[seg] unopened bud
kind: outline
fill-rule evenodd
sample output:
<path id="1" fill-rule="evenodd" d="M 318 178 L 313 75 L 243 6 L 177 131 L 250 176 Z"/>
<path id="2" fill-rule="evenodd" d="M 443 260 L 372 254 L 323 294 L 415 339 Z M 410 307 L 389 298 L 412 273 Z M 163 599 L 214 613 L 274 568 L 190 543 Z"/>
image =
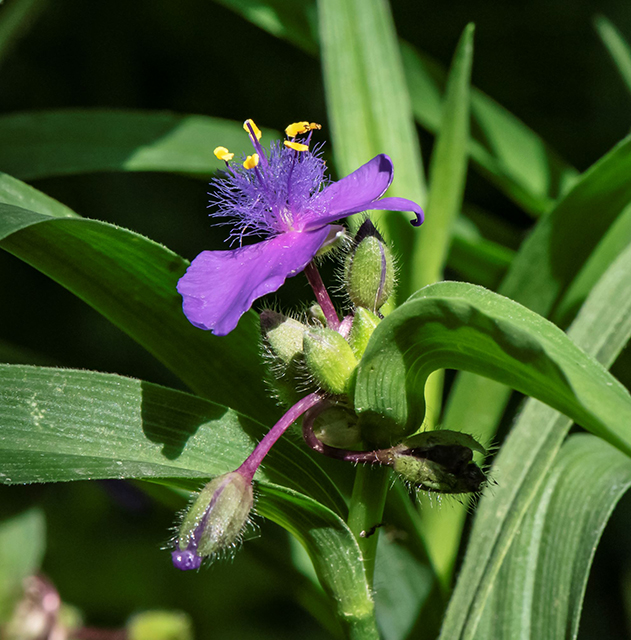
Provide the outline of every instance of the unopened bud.
<path id="1" fill-rule="evenodd" d="M 416 435 L 406 440 L 393 451 L 394 462 L 393 468 L 401 477 L 415 487 L 425 490 L 444 493 L 475 493 L 481 489 L 486 480 L 485 474 L 473 461 L 473 450 L 486 454 L 485 449 L 468 434 L 444 430 L 437 430 Z"/>
<path id="2" fill-rule="evenodd" d="M 357 418 L 355 414 L 343 407 L 339 406 L 333 406 L 319 414 L 314 421 L 313 427 L 313 431 L 316 437 L 323 443 L 336 448 L 347 449 L 361 443 L 361 436 L 357 422 Z"/>
<path id="3" fill-rule="evenodd" d="M 278 400 L 284 405 L 292 406 L 301 396 L 297 388 L 297 380 L 304 377 L 303 336 L 307 326 L 294 319 L 270 310 L 264 310 L 260 315 L 261 331 L 266 352 L 269 371 L 268 381 L 275 392 Z"/>
<path id="4" fill-rule="evenodd" d="M 182 570 L 198 569 L 204 557 L 213 557 L 233 547 L 240 541 L 242 533 L 249 520 L 249 515 L 253 505 L 253 491 L 251 482 L 235 471 L 217 477 L 205 486 L 191 506 L 185 516 L 179 531 L 176 550 L 171 553 L 174 566 Z"/>
<path id="5" fill-rule="evenodd" d="M 324 390 L 334 394 L 341 394 L 345 393 L 352 374 L 357 364 L 357 360 L 350 346 L 340 334 L 328 328 L 313 328 L 304 333 L 304 352 L 307 369 L 312 375 L 318 385 Z"/>
<path id="6" fill-rule="evenodd" d="M 366 348 L 369 340 L 373 332 L 380 320 L 374 313 L 362 307 L 358 307 L 354 315 L 352 327 L 349 338 L 349 343 L 356 357 L 361 359 Z"/>
<path id="7" fill-rule="evenodd" d="M 269 347 L 270 353 L 283 364 L 288 366 L 296 357 L 303 353 L 303 336 L 304 332 L 307 327 L 295 319 L 287 317 L 280 313 L 270 310 L 263 310 L 260 316 L 261 332 L 266 345 Z"/>
<path id="8" fill-rule="evenodd" d="M 375 312 L 386 302 L 394 290 L 395 282 L 395 270 L 394 259 L 391 251 L 370 220 L 366 219 L 359 229 L 354 240 L 354 247 L 347 256 L 345 267 L 345 281 L 346 289 L 351 300 L 357 307 L 364 307 Z"/>

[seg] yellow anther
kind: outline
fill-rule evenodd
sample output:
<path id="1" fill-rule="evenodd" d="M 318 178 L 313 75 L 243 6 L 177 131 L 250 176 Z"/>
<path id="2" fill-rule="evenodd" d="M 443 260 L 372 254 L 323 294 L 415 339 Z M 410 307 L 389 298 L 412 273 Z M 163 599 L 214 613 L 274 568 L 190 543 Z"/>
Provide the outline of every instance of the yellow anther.
<path id="1" fill-rule="evenodd" d="M 287 137 L 292 138 L 300 134 L 308 133 L 306 132 L 317 129 L 321 129 L 321 125 L 314 123 L 310 123 L 306 121 L 303 121 L 290 124 L 285 130 Z"/>
<path id="2" fill-rule="evenodd" d="M 289 148 L 293 149 L 297 151 L 308 151 L 309 148 L 308 145 L 290 141 L 285 140 L 284 145 Z"/>
<path id="3" fill-rule="evenodd" d="M 259 161 L 259 157 L 256 153 L 249 156 L 248 155 L 246 159 L 243 163 L 243 167 L 246 169 L 251 169 L 255 168 L 258 164 Z"/>
<path id="4" fill-rule="evenodd" d="M 255 135 L 257 140 L 261 140 L 262 134 L 260 130 L 253 121 L 252 119 L 249 119 L 244 122 L 243 127 L 246 132 L 252 137 L 250 130 L 250 126 Z"/>
<path id="5" fill-rule="evenodd" d="M 230 160 L 234 157 L 234 153 L 230 153 L 226 147 L 219 146 L 214 149 L 214 154 L 218 159 L 226 161 L 226 162 Z"/>

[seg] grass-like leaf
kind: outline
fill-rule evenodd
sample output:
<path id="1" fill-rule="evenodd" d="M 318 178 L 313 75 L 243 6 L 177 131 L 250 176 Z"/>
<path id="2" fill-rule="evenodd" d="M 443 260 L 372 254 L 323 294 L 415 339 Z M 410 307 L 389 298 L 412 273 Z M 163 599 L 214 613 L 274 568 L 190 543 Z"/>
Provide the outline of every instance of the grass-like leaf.
<path id="1" fill-rule="evenodd" d="M 412 259 L 406 267 L 414 272 L 412 283 L 414 289 L 441 280 L 452 236 L 452 229 L 461 207 L 464 190 L 468 160 L 470 82 L 472 65 L 474 25 L 470 23 L 464 30 L 455 52 L 444 101 L 440 129 L 432 155 L 430 167 L 430 187 L 426 213 L 427 217 L 421 233 L 414 236 L 414 250 Z"/>
<path id="2" fill-rule="evenodd" d="M 597 31 L 614 62 L 628 90 L 631 92 L 631 47 L 613 23 L 603 16 L 598 16 L 595 20 L 595 26 Z"/>
<path id="3" fill-rule="evenodd" d="M 195 115 L 179 115 L 166 112 L 69 109 L 57 111 L 23 112 L 0 117 L 0 138 L 4 141 L 0 153 L 0 170 L 23 180 L 31 180 L 45 177 L 107 171 L 165 171 L 203 177 L 210 176 L 218 169 L 226 166 L 214 156 L 213 149 L 222 144 L 238 156 L 252 150 L 241 123 L 212 117 Z M 264 129 L 267 139 L 278 137 L 278 133 Z"/>
<path id="4" fill-rule="evenodd" d="M 527 403 L 497 457 L 494 466 L 498 486 L 485 494 L 479 504 L 466 555 L 445 620 L 441 637 L 450 640 L 457 638 L 473 638 L 483 610 L 494 584 L 502 562 L 538 489 L 549 470 L 572 424 L 572 420 L 531 398 Z M 631 281 L 628 276 L 631 266 L 631 246 L 608 269 L 591 293 L 569 331 L 569 335 L 587 353 L 594 357 L 606 367 L 610 366 L 631 335 Z"/>
<path id="5" fill-rule="evenodd" d="M 533 232 L 521 247 L 499 289 L 501 294 L 517 301 L 544 316 L 548 316 L 552 311 L 599 243 L 614 225 L 631 199 L 631 137 L 627 137 L 583 174 L 572 190 L 557 205 L 551 214 L 540 220 Z M 451 395 L 444 420 L 444 428 L 455 429 L 466 423 L 471 431 L 486 439 L 492 438 L 509 396 L 509 390 L 496 382 L 465 373 L 459 376 Z M 616 257 L 617 253 L 607 252 L 607 259 L 597 261 L 590 275 L 591 282 L 596 281 Z"/>
<path id="6" fill-rule="evenodd" d="M 109 374 L 0 364 L 0 422 L 2 429 L 0 440 L 0 481 L 11 484 L 105 478 L 132 478 L 158 481 L 188 487 L 208 477 L 229 471 L 240 465 L 264 430 L 262 425 L 232 410 L 197 397 L 140 381 Z M 335 601 L 341 623 L 351 638 L 377 638 L 373 604 L 357 543 L 340 516 L 345 515 L 346 506 L 336 487 L 304 450 L 286 437 L 276 444 L 256 477 L 259 482 L 258 512 L 283 526 L 299 538 L 309 552 L 324 588 Z M 311 498 L 289 488 L 269 483 L 273 479 L 307 493 Z"/>
<path id="7" fill-rule="evenodd" d="M 332 129 L 336 166 L 340 175 L 346 175 L 379 153 L 386 153 L 393 159 L 396 179 L 387 194 L 394 196 L 402 196 L 424 204 L 425 188 L 421 156 L 393 23 L 388 6 L 383 0 L 321 0 L 318 4 L 322 61 L 329 120 Z M 413 231 L 409 223 L 409 214 L 396 212 L 374 216 L 387 236 L 394 241 L 399 251 L 411 256 Z M 400 287 L 403 295 L 411 291 L 407 273 L 402 271 Z"/>
<path id="8" fill-rule="evenodd" d="M 631 459 L 603 441 L 587 434 L 576 434 L 566 441 L 555 459 L 551 470 L 529 510 L 503 564 L 484 612 L 476 637 L 507 640 L 528 635 L 543 640 L 564 637 L 575 639 L 577 635 L 582 602 L 594 553 L 605 526 L 616 504 L 631 485 Z"/>
<path id="9" fill-rule="evenodd" d="M 429 374 L 439 368 L 465 369 L 498 380 L 559 410 L 624 451 L 631 454 L 631 397 L 626 389 L 597 362 L 586 354 L 555 325 L 511 300 L 477 286 L 453 282 L 445 282 L 425 287 L 380 323 L 372 336 L 358 370 L 355 392 L 355 407 L 359 414 L 375 421 L 375 429 L 387 428 L 395 439 L 419 428 L 424 418 L 424 384 Z"/>
<path id="10" fill-rule="evenodd" d="M 266 421 L 277 412 L 264 387 L 262 365 L 259 353 L 259 329 L 256 313 L 246 314 L 237 329 L 228 336 L 218 338 L 191 326 L 181 311 L 181 300 L 175 289 L 178 278 L 185 272 L 188 262 L 166 248 L 138 234 L 106 223 L 81 218 L 54 200 L 18 181 L 6 176 L 0 180 L 0 201 L 24 204 L 34 209 L 0 203 L 0 246 L 46 274 L 81 298 L 150 351 L 197 393 Z"/>

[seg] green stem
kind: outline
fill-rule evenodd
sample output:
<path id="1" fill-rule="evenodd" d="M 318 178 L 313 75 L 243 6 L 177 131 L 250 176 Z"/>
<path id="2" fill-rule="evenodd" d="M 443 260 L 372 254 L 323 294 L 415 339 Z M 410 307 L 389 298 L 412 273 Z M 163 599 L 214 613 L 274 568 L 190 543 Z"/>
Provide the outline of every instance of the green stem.
<path id="1" fill-rule="evenodd" d="M 381 524 L 389 480 L 389 468 L 381 466 L 360 465 L 357 469 L 350 506 L 348 524 L 358 542 L 362 553 L 368 584 L 372 587 L 376 554 L 376 549 L 380 528 L 374 529 L 375 526 Z"/>

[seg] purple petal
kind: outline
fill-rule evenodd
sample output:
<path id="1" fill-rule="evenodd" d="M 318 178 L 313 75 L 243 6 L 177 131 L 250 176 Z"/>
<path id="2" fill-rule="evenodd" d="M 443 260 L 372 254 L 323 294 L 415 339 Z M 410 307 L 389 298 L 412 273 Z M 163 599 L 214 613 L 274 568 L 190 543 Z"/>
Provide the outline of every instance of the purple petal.
<path id="1" fill-rule="evenodd" d="M 410 221 L 413 226 L 420 226 L 424 221 L 424 213 L 422 208 L 415 202 L 404 198 L 396 197 L 388 197 L 372 203 L 368 208 L 374 210 L 405 211 L 409 211 L 416 214 L 416 218 Z"/>
<path id="2" fill-rule="evenodd" d="M 302 271 L 315 255 L 328 236 L 330 229 L 326 226 L 313 231 L 288 232 L 259 243 L 227 251 L 204 251 L 195 258 L 182 278 L 178 282 L 177 290 L 183 297 L 184 314 L 192 324 L 200 328 L 213 331 L 214 335 L 226 335 L 235 328 L 241 316 L 250 309 L 255 299 L 279 289 L 286 279 Z"/>
<path id="3" fill-rule="evenodd" d="M 325 188 L 318 198 L 318 204 L 322 205 L 326 212 L 307 222 L 305 229 L 311 229 L 316 228 L 358 212 L 370 209 L 373 202 L 381 197 L 389 187 L 393 177 L 393 169 L 392 162 L 386 154 L 380 154 L 349 175 Z M 308 213 L 304 217 L 308 219 Z"/>

